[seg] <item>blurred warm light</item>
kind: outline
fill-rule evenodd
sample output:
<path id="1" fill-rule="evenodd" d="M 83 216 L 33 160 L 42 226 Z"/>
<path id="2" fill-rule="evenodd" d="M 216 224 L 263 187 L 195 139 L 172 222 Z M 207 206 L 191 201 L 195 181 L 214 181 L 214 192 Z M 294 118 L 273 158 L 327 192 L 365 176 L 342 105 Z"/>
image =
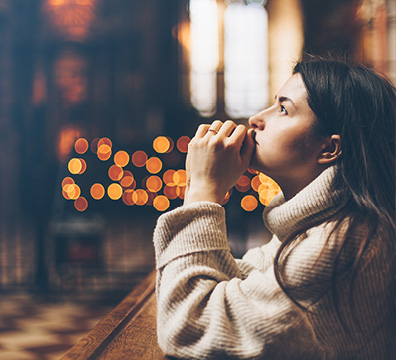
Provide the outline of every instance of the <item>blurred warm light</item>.
<path id="1" fill-rule="evenodd" d="M 131 162 L 138 167 L 146 166 L 146 170 L 149 174 L 140 181 L 142 189 L 136 189 L 137 182 L 131 171 L 124 169 L 128 164 L 130 157 L 126 151 L 121 150 L 116 152 L 114 156 L 114 164 L 108 168 L 108 176 L 114 182 L 107 187 L 107 193 L 110 199 L 115 200 L 122 198 L 123 203 L 128 206 L 137 205 L 141 206 L 145 205 L 154 207 L 159 211 L 164 211 L 169 208 L 171 200 L 184 199 L 187 182 L 187 173 L 185 169 L 174 170 L 166 167 L 162 175 L 155 175 L 163 169 L 163 163 L 159 158 L 154 156 L 149 158 L 143 150 L 135 151 L 131 157 Z M 265 207 L 280 190 L 279 186 L 270 178 L 265 175 L 249 168 L 246 173 L 241 176 L 234 187 L 242 193 L 251 192 L 241 200 L 241 207 L 247 211 L 251 211 L 255 209 L 260 201 Z M 112 152 L 113 143 L 107 138 L 96 138 L 89 143 L 85 138 L 77 138 L 74 144 L 77 153 L 85 153 L 89 147 L 98 155 L 99 159 L 107 158 L 108 154 Z M 81 194 L 81 190 L 72 177 L 68 176 L 61 181 L 62 194 L 65 199 L 75 201 L 75 208 L 79 211 L 86 211 L 89 202 Z M 160 136 L 153 141 L 153 149 L 160 153 L 170 152 L 173 148 L 174 144 L 170 137 Z M 73 174 L 81 174 L 88 168 L 85 160 L 81 158 L 71 158 L 68 163 L 68 171 Z M 105 187 L 99 183 L 94 183 L 89 189 L 92 199 L 101 200 L 106 193 Z M 190 138 L 182 135 L 177 142 L 177 147 L 181 153 L 187 150 Z M 226 195 L 222 203 L 226 204 L 231 198 L 233 188 Z M 252 189 L 257 192 L 258 198 L 252 195 Z M 159 194 L 162 188 L 163 194 Z"/>
<path id="2" fill-rule="evenodd" d="M 130 171 L 126 170 L 123 173 L 122 177 L 119 181 L 121 185 L 123 188 L 127 188 L 131 187 L 134 183 L 134 177 L 132 173 Z"/>
<path id="3" fill-rule="evenodd" d="M 179 151 L 183 153 L 187 153 L 188 151 L 188 145 L 191 140 L 188 136 L 181 136 L 177 141 L 177 147 Z"/>
<path id="4" fill-rule="evenodd" d="M 163 191 L 165 196 L 170 199 L 173 200 L 177 198 L 180 194 L 180 187 L 176 186 L 172 186 L 166 185 Z"/>
<path id="5" fill-rule="evenodd" d="M 66 161 L 72 150 L 75 142 L 81 135 L 81 133 L 79 129 L 71 125 L 65 125 L 60 131 L 58 136 L 57 147 L 57 154 L 60 161 Z"/>
<path id="6" fill-rule="evenodd" d="M 85 160 L 80 158 L 79 160 L 80 160 L 81 165 L 81 169 L 78 173 L 78 174 L 82 174 L 86 171 L 87 167 L 87 164 Z"/>
<path id="7" fill-rule="evenodd" d="M 105 190 L 102 184 L 98 183 L 96 183 L 91 186 L 90 193 L 93 199 L 98 200 L 102 199 L 105 193 Z"/>
<path id="8" fill-rule="evenodd" d="M 261 183 L 259 175 L 256 175 L 251 181 L 251 186 L 254 191 L 258 192 L 258 189 Z"/>
<path id="9" fill-rule="evenodd" d="M 158 153 L 164 153 L 168 152 L 169 149 L 171 144 L 168 138 L 164 136 L 158 136 L 153 142 L 153 149 Z"/>
<path id="10" fill-rule="evenodd" d="M 70 177 L 65 177 L 62 181 L 61 185 L 63 189 L 65 186 L 66 185 L 74 184 L 75 183 L 73 179 Z"/>
<path id="11" fill-rule="evenodd" d="M 133 198 L 134 190 L 130 189 L 126 189 L 128 190 L 125 190 L 122 196 L 122 201 L 123 201 L 125 205 L 131 206 L 135 204 L 134 197 Z"/>
<path id="12" fill-rule="evenodd" d="M 270 178 L 262 173 L 261 173 L 257 176 L 259 176 L 260 184 L 257 191 L 259 195 L 259 201 L 265 206 L 267 206 L 270 202 L 281 190 L 278 184 Z"/>
<path id="13" fill-rule="evenodd" d="M 172 36 L 178 40 L 185 50 L 185 51 L 189 52 L 191 47 L 190 44 L 190 24 L 187 22 L 183 22 L 173 27 L 172 32 Z"/>
<path id="14" fill-rule="evenodd" d="M 80 159 L 76 158 L 72 158 L 68 163 L 68 169 L 71 174 L 79 174 L 83 167 L 83 165 Z"/>
<path id="15" fill-rule="evenodd" d="M 168 209 L 170 205 L 170 201 L 169 200 L 166 196 L 160 195 L 156 197 L 155 197 L 153 201 L 153 206 L 159 211 L 164 211 Z"/>
<path id="16" fill-rule="evenodd" d="M 163 175 L 163 179 L 164 183 L 170 186 L 174 186 L 175 184 L 173 178 L 174 175 L 176 171 L 172 169 L 168 169 L 170 170 L 165 171 Z"/>
<path id="17" fill-rule="evenodd" d="M 80 195 L 81 194 L 81 190 L 79 186 L 76 184 L 68 184 L 64 186 L 63 189 L 62 193 L 64 197 L 68 200 L 73 200 L 77 199 Z"/>
<path id="18" fill-rule="evenodd" d="M 218 17 L 216 0 L 190 0 L 190 4 L 189 8 L 190 12 L 190 84 L 191 102 L 196 109 L 204 116 L 212 116 L 216 110 L 217 89 L 216 84 L 216 73 L 219 60 Z"/>
<path id="19" fill-rule="evenodd" d="M 86 100 L 88 93 L 87 61 L 83 56 L 71 50 L 63 50 L 58 55 L 54 64 L 54 81 L 60 97 L 64 105 L 68 106 L 72 104 L 76 104 Z"/>
<path id="20" fill-rule="evenodd" d="M 121 167 L 125 167 L 129 162 L 129 154 L 125 151 L 118 151 L 114 156 L 114 160 L 115 164 Z"/>
<path id="21" fill-rule="evenodd" d="M 95 18 L 95 12 L 96 0 L 43 0 L 43 10 L 47 15 L 49 21 L 55 31 L 61 34 L 71 41 L 82 41 L 88 36 L 90 27 Z"/>
<path id="22" fill-rule="evenodd" d="M 87 200 L 83 197 L 80 196 L 80 197 L 75 200 L 74 202 L 74 206 L 78 211 L 82 212 L 86 210 L 88 206 L 88 204 Z"/>
<path id="23" fill-rule="evenodd" d="M 173 176 L 173 180 L 175 184 L 181 187 L 186 186 L 187 178 L 187 174 L 185 170 L 181 169 L 175 172 Z"/>
<path id="24" fill-rule="evenodd" d="M 102 145 L 105 144 L 109 146 L 111 149 L 112 147 L 112 142 L 109 138 L 105 137 L 104 137 L 100 139 L 97 144 L 98 148 Z"/>
<path id="25" fill-rule="evenodd" d="M 225 92 L 225 107 L 227 114 L 234 118 L 239 118 L 248 117 L 266 107 L 269 98 L 268 87 L 268 19 L 266 11 L 260 2 L 254 2 L 250 1 L 247 5 L 243 5 L 238 2 L 233 2 L 227 7 L 224 17 L 224 70 Z"/>
<path id="26" fill-rule="evenodd" d="M 239 179 L 235 186 L 237 190 L 241 192 L 245 192 L 249 190 L 250 189 L 250 185 L 251 181 L 249 177 L 246 175 L 242 175 Z"/>
<path id="27" fill-rule="evenodd" d="M 99 144 L 100 142 L 99 140 L 98 144 L 98 148 L 97 153 L 98 158 L 103 161 L 107 161 L 111 156 L 112 152 L 111 147 L 107 144 L 101 143 L 103 144 Z"/>
<path id="28" fill-rule="evenodd" d="M 79 154 L 83 154 L 87 151 L 89 146 L 88 141 L 84 138 L 81 138 L 77 139 L 74 145 L 75 151 Z"/>
<path id="29" fill-rule="evenodd" d="M 98 144 L 98 143 L 100 139 L 99 138 L 95 138 L 91 141 L 90 148 L 91 152 L 95 154 L 97 154 Z"/>
<path id="30" fill-rule="evenodd" d="M 256 209 L 258 205 L 258 202 L 256 198 L 252 195 L 247 195 L 243 197 L 241 201 L 241 207 L 246 211 L 252 211 Z"/>
<path id="31" fill-rule="evenodd" d="M 145 205 L 147 203 L 148 199 L 148 195 L 146 191 L 142 189 L 138 189 L 134 191 L 133 195 L 133 199 L 136 204 L 136 205 L 141 206 Z"/>
<path id="32" fill-rule="evenodd" d="M 185 195 L 186 187 L 184 186 L 179 188 L 180 194 L 178 195 L 180 199 L 184 199 Z"/>
<path id="33" fill-rule="evenodd" d="M 132 156 L 132 163 L 137 167 L 141 167 L 145 166 L 148 158 L 147 154 L 143 151 L 139 150 L 139 151 L 134 152 Z"/>
<path id="34" fill-rule="evenodd" d="M 118 181 L 122 179 L 124 173 L 123 168 L 117 165 L 113 165 L 109 168 L 108 173 L 108 175 L 110 179 L 114 181 Z"/>
<path id="35" fill-rule="evenodd" d="M 146 163 L 146 167 L 147 171 L 153 174 L 155 174 L 162 170 L 162 162 L 159 158 L 155 157 L 152 157 L 148 159 Z"/>
<path id="36" fill-rule="evenodd" d="M 107 193 L 110 199 L 115 200 L 117 200 L 121 198 L 123 191 L 121 185 L 120 185 L 116 183 L 113 183 L 109 185 L 107 189 Z"/>
<path id="37" fill-rule="evenodd" d="M 231 196 L 231 192 L 229 191 L 228 190 L 223 200 L 222 205 L 226 205 L 224 204 L 228 203 L 229 200 Z"/>
<path id="38" fill-rule="evenodd" d="M 150 176 L 146 181 L 146 185 L 147 189 L 151 192 L 158 192 L 162 187 L 162 181 L 158 176 L 152 175 L 154 176 Z"/>

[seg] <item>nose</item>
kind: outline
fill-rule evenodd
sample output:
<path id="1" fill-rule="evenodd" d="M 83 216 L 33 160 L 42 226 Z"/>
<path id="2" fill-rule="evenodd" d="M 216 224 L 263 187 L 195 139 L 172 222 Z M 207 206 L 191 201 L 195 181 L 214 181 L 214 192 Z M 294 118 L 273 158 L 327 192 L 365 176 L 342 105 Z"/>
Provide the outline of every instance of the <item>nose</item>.
<path id="1" fill-rule="evenodd" d="M 261 130 L 264 129 L 265 126 L 264 113 L 265 110 L 262 111 L 254 115 L 249 118 L 249 123 L 252 128 Z"/>

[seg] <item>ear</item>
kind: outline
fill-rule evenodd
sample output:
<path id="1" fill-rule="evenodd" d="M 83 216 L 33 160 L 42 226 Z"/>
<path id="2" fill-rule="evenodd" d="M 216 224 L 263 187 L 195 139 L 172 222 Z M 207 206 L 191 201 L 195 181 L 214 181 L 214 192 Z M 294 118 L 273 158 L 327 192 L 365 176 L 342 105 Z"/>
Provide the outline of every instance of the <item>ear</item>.
<path id="1" fill-rule="evenodd" d="M 318 162 L 320 164 L 329 164 L 337 160 L 338 157 L 342 154 L 341 145 L 341 140 L 340 135 L 331 135 L 325 139 L 325 142 L 323 143 L 321 151 L 319 155 Z"/>

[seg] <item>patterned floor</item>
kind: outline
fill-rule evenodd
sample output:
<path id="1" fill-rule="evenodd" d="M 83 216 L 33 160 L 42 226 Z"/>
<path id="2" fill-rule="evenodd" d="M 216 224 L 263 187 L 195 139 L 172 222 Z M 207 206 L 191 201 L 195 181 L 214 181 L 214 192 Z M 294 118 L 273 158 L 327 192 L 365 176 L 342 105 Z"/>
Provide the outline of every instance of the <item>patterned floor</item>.
<path id="1" fill-rule="evenodd" d="M 111 310 L 114 306 L 96 306 L 75 303 L 67 301 L 61 302 L 44 302 L 27 295 L 0 296 L 0 359 L 5 360 L 57 360 L 78 340 L 92 328 L 105 315 Z"/>

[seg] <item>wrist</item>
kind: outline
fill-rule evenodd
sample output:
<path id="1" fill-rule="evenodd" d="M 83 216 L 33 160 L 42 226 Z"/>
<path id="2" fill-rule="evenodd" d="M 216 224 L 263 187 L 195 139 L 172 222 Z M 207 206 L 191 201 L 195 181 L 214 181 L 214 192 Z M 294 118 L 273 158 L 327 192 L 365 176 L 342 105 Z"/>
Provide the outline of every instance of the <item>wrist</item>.
<path id="1" fill-rule="evenodd" d="M 218 191 L 205 187 L 190 186 L 185 196 L 184 203 L 185 205 L 190 204 L 196 202 L 207 201 L 215 203 L 222 205 L 225 195 Z"/>

